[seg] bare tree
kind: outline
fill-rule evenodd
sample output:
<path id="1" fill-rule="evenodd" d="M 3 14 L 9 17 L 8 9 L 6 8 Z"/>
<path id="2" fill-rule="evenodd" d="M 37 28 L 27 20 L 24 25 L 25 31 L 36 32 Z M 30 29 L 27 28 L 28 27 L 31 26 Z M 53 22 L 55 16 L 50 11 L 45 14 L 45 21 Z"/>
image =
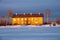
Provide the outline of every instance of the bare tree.
<path id="1" fill-rule="evenodd" d="M 10 23 L 10 18 L 12 15 L 12 11 L 10 10 L 7 11 L 8 16 L 8 20 Z M 8 22 L 8 24 L 9 24 L 9 23 Z"/>
<path id="2" fill-rule="evenodd" d="M 1 24 L 4 24 L 4 18 L 6 17 L 2 16 L 1 17 Z"/>
<path id="3" fill-rule="evenodd" d="M 49 18 L 50 13 L 50 9 L 46 9 L 46 20 L 48 24 L 49 22 L 50 19 Z"/>

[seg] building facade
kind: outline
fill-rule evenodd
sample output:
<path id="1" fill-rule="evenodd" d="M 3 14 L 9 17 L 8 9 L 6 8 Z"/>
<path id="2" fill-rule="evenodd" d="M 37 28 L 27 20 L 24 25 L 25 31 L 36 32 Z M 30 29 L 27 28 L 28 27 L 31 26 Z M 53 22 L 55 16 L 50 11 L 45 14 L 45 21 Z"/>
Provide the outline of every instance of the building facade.
<path id="1" fill-rule="evenodd" d="M 43 14 L 13 14 L 12 19 L 12 25 L 42 25 L 44 21 L 44 19 Z"/>
<path id="2" fill-rule="evenodd" d="M 7 19 L 3 20 L 5 19 L 1 20 L 0 21 L 0 25 L 8 25 L 9 21 Z"/>

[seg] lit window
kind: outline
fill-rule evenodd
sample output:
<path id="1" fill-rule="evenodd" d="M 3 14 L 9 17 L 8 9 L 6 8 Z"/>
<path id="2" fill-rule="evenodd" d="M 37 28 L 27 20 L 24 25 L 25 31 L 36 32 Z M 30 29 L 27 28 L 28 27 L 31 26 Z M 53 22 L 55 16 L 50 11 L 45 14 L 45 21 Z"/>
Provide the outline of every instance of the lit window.
<path id="1" fill-rule="evenodd" d="M 20 19 L 23 20 L 23 18 Z"/>
<path id="2" fill-rule="evenodd" d="M 19 20 L 19 19 L 20 18 L 16 19 Z"/>
<path id="3" fill-rule="evenodd" d="M 16 21 L 15 17 L 13 20 L 14 21 Z"/>
<path id="4" fill-rule="evenodd" d="M 33 18 L 30 19 L 33 20 Z"/>
<path id="5" fill-rule="evenodd" d="M 27 18 L 24 19 L 27 20 Z"/>
<path id="6" fill-rule="evenodd" d="M 34 22 L 37 24 L 39 22 Z"/>

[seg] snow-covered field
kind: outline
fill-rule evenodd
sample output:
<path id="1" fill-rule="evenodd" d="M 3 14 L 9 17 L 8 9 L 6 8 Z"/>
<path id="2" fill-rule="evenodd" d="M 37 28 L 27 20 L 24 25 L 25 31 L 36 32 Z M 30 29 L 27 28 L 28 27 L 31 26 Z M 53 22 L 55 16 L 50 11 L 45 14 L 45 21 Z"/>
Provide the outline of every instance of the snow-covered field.
<path id="1" fill-rule="evenodd" d="M 60 40 L 60 26 L 43 26 L 45 25 L 41 26 L 31 26 L 33 25 L 24 26 L 26 25 L 22 26 L 18 25 L 16 26 L 0 26 L 0 40 Z"/>
<path id="2" fill-rule="evenodd" d="M 0 26 L 0 28 L 13 28 L 24 27 L 60 27 L 60 25 L 52 26 L 54 25 L 40 25 L 42 26 L 34 25 L 9 25 L 5 26 Z"/>

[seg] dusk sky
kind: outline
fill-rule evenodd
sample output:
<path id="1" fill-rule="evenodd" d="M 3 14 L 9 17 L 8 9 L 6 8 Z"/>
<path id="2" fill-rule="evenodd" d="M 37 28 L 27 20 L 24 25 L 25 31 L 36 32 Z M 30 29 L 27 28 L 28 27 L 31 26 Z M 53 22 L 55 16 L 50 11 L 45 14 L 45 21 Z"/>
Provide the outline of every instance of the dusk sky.
<path id="1" fill-rule="evenodd" d="M 6 11 L 7 13 L 7 10 L 12 10 L 13 13 L 25 13 L 23 12 L 27 13 L 31 13 L 29 12 L 36 13 L 42 12 L 45 16 L 45 11 L 46 9 L 50 9 L 51 11 L 50 17 L 53 18 L 59 17 L 60 19 L 60 0 L 0 0 L 0 15 L 2 15 L 6 16 L 7 15 Z"/>

